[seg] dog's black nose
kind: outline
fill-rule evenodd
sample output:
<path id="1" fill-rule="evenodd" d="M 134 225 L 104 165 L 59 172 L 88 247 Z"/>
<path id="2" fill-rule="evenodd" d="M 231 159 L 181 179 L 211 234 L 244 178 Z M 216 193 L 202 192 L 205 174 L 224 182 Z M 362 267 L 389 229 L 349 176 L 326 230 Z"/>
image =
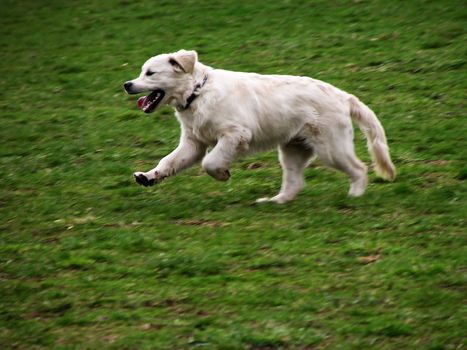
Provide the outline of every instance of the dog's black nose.
<path id="1" fill-rule="evenodd" d="M 125 82 L 123 86 L 124 86 L 124 88 L 128 93 L 131 88 L 133 84 L 132 82 L 128 81 L 129 82 Z"/>

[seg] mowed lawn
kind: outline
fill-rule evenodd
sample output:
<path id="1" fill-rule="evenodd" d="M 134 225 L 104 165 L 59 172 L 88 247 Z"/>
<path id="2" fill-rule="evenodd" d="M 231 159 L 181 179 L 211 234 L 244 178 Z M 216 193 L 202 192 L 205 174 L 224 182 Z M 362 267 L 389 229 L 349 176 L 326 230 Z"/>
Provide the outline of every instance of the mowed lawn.
<path id="1" fill-rule="evenodd" d="M 270 349 L 466 349 L 466 340 L 466 161 L 466 1 L 377 0 L 371 1 L 135 1 L 123 0 L 83 1 L 1 0 L 0 30 L 0 347 L 4 349 Z M 214 67 L 264 73 L 305 75 L 324 80 L 358 96 L 374 110 L 385 127 L 398 176 L 394 183 L 382 182 L 371 172 L 366 194 L 360 198 L 347 198 L 347 177 L 314 162 L 306 171 L 307 186 L 294 202 L 286 205 L 254 205 L 255 198 L 275 194 L 281 183 L 281 170 L 274 151 L 238 160 L 232 167 L 232 179 L 226 183 L 216 182 L 197 166 L 150 189 L 134 184 L 132 171 L 147 170 L 178 144 L 179 126 L 168 106 L 149 116 L 136 109 L 136 97 L 124 94 L 121 83 L 138 75 L 142 63 L 150 56 L 183 48 L 197 50 L 201 61 Z M 369 164 L 365 142 L 359 130 L 355 130 L 358 155 Z"/>

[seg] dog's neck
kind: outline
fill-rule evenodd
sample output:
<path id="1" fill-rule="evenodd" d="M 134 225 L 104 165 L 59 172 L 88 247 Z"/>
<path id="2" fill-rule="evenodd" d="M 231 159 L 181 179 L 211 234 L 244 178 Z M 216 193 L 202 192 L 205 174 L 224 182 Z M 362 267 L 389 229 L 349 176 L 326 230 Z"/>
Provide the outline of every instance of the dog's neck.
<path id="1" fill-rule="evenodd" d="M 204 86 L 208 78 L 208 75 L 206 74 L 203 79 L 201 83 L 196 83 L 194 87 L 193 92 L 188 96 L 186 100 L 186 104 L 182 107 L 184 109 L 182 110 L 187 110 L 191 105 L 194 100 L 199 96 L 201 90 Z"/>
<path id="2" fill-rule="evenodd" d="M 183 89 L 175 97 L 175 101 L 172 105 L 178 112 L 182 112 L 188 110 L 192 108 L 192 104 L 198 97 L 201 93 L 204 86 L 209 79 L 209 72 L 212 68 L 204 65 L 199 62 L 197 62 L 191 79 L 187 83 Z"/>

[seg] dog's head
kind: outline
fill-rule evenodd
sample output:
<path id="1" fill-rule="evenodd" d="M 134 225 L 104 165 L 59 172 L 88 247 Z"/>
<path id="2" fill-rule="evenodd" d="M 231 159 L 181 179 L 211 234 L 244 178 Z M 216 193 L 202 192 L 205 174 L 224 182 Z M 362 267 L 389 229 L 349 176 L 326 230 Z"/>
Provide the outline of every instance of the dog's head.
<path id="1" fill-rule="evenodd" d="M 178 95 L 183 95 L 193 78 L 193 74 L 197 60 L 197 53 L 194 51 L 181 50 L 171 54 L 162 54 L 151 58 L 144 63 L 140 76 L 137 78 L 124 83 L 124 88 L 127 93 L 134 94 L 150 91 L 150 95 L 138 98 L 138 107 L 146 113 L 151 113 L 162 103 L 167 104 L 176 99 Z"/>

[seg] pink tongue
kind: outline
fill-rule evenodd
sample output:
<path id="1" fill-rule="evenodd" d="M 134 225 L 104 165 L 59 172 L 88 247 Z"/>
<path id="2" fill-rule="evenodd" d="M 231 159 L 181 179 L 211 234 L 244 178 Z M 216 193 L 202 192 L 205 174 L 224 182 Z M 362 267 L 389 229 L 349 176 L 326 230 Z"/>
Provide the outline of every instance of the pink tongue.
<path id="1" fill-rule="evenodd" d="M 143 105 L 144 106 L 146 98 L 146 96 L 144 96 L 140 97 L 137 101 L 137 107 L 140 109 L 142 109 Z"/>

